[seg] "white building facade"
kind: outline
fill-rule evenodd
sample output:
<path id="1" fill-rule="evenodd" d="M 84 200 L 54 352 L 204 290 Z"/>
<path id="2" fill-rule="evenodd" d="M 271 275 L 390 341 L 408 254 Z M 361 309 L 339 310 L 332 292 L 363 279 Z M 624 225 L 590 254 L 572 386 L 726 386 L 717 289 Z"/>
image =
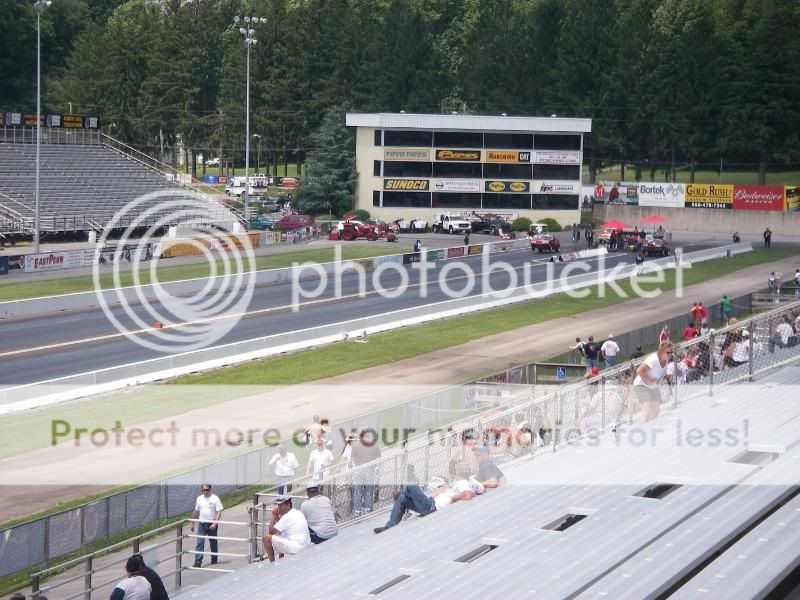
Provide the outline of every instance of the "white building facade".
<path id="1" fill-rule="evenodd" d="M 521 216 L 537 221 L 550 216 L 564 225 L 578 221 L 581 194 L 584 135 L 591 131 L 591 120 L 553 117 L 522 117 L 380 113 L 376 114 L 347 113 L 346 125 L 356 128 L 356 159 L 358 174 L 356 208 L 368 210 L 373 216 L 389 221 L 401 218 L 421 218 L 431 221 L 436 214 L 446 213 L 481 214 L 492 213 L 511 219 Z"/>

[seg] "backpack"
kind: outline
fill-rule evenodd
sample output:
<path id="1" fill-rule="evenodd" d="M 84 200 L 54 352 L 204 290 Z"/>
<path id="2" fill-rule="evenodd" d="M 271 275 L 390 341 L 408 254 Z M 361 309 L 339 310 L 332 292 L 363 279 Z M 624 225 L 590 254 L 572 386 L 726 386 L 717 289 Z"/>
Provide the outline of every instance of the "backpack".
<path id="1" fill-rule="evenodd" d="M 590 342 L 584 345 L 584 353 L 587 358 L 592 359 L 598 359 L 599 349 L 595 342 Z"/>

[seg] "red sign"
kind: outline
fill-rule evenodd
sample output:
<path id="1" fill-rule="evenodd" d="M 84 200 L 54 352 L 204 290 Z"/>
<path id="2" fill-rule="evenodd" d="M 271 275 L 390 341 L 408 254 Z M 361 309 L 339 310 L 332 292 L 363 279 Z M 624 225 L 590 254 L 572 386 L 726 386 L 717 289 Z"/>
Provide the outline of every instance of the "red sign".
<path id="1" fill-rule="evenodd" d="M 464 256 L 464 248 L 463 246 L 461 247 L 455 247 L 449 248 L 447 254 L 448 258 L 452 258 L 457 257 Z"/>
<path id="2" fill-rule="evenodd" d="M 759 186 L 738 185 L 734 186 L 733 208 L 737 210 L 770 211 L 784 211 L 784 191 L 783 187 L 777 186 Z"/>
<path id="3" fill-rule="evenodd" d="M 605 189 L 603 185 L 601 184 L 596 184 L 594 194 L 596 198 L 603 198 L 605 195 Z"/>

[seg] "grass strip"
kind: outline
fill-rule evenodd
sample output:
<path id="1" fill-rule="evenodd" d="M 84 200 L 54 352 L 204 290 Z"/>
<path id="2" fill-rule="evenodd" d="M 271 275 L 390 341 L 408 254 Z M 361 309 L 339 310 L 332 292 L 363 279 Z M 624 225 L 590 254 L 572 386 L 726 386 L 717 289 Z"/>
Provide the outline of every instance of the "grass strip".
<path id="1" fill-rule="evenodd" d="M 26 299 L 72 293 L 94 291 L 94 285 L 92 275 L 22 282 L 0 286 L 0 302 Z M 304 250 L 255 257 L 256 270 L 290 267 L 296 262 L 330 262 L 334 260 L 334 249 L 330 247 Z M 180 280 L 205 277 L 210 275 L 210 265 L 204 261 L 200 263 L 158 267 L 158 281 L 162 283 Z M 346 260 L 396 254 L 401 251 L 396 245 L 385 244 L 378 246 L 342 246 L 342 258 Z M 100 282 L 103 289 L 115 288 L 112 272 L 100 276 Z M 122 287 L 134 285 L 132 272 L 120 272 L 120 283 Z M 140 283 L 145 284 L 151 283 L 149 268 L 140 271 Z M 217 274 L 224 272 L 224 263 L 217 261 Z"/>

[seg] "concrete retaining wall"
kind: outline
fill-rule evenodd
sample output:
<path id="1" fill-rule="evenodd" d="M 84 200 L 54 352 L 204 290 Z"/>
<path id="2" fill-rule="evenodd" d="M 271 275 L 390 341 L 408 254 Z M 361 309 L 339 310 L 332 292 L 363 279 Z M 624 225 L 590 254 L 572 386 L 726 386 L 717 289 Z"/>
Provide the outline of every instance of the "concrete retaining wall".
<path id="1" fill-rule="evenodd" d="M 594 209 L 595 218 L 601 223 L 617 219 L 632 226 L 642 226 L 641 219 L 654 214 L 670 219 L 663 227 L 669 231 L 681 231 L 732 234 L 735 230 L 742 234 L 753 234 L 760 235 L 768 226 L 772 231 L 774 236 L 800 236 L 800 213 L 715 209 L 683 208 L 662 208 L 634 206 L 596 205 Z"/>

